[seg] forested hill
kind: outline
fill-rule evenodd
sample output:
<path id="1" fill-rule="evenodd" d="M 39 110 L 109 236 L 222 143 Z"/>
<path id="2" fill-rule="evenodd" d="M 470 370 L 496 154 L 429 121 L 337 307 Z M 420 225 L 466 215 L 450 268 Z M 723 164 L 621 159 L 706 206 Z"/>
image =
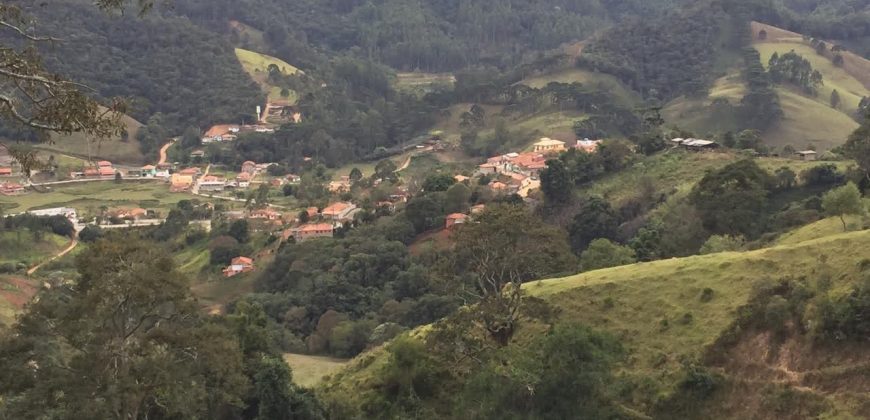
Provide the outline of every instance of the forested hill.
<path id="1" fill-rule="evenodd" d="M 254 114 L 255 107 L 264 100 L 264 95 L 242 69 L 231 46 L 226 39 L 194 24 L 187 19 L 154 12 L 141 18 L 134 16 L 109 16 L 96 9 L 89 0 L 54 0 L 47 2 L 23 1 L 18 2 L 35 21 L 34 25 L 39 34 L 63 39 L 49 48 L 46 64 L 54 70 L 95 89 L 101 97 L 126 97 L 131 103 L 130 116 L 144 122 L 156 113 L 162 113 L 164 124 L 173 133 L 191 125 L 205 126 L 218 121 L 238 121 L 246 114 Z"/>
<path id="2" fill-rule="evenodd" d="M 494 1 L 488 0 L 385 0 L 379 1 L 341 0 L 176 0 L 175 11 L 214 28 L 226 27 L 227 20 L 233 19 L 264 30 L 267 38 L 283 60 L 293 59 L 287 54 L 303 54 L 300 42 L 336 52 L 351 52 L 363 57 L 375 59 L 402 70 L 447 71 L 478 64 L 513 65 L 523 54 L 556 47 L 563 42 L 580 40 L 630 16 L 651 16 L 685 3 L 685 0 L 547 0 L 543 1 L 511 0 Z"/>

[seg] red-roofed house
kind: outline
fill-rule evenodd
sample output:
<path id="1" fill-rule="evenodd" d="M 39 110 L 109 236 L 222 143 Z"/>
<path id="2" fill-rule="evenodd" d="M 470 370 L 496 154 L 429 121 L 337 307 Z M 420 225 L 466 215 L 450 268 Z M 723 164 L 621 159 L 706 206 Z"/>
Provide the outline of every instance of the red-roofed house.
<path id="1" fill-rule="evenodd" d="M 23 185 L 17 183 L 11 182 L 8 182 L 0 184 L 0 194 L 5 195 L 16 195 L 24 192 L 25 188 Z"/>
<path id="2" fill-rule="evenodd" d="M 328 223 L 319 223 L 317 224 L 306 224 L 296 228 L 285 231 L 284 236 L 285 240 L 291 236 L 295 238 L 296 242 L 300 243 L 310 239 L 321 238 L 333 238 L 334 226 Z"/>
<path id="3" fill-rule="evenodd" d="M 310 217 L 308 218 L 312 218 L 318 215 L 319 211 L 320 210 L 316 207 L 310 207 L 306 209 L 307 215 Z"/>
<path id="4" fill-rule="evenodd" d="M 456 225 L 463 224 L 467 221 L 468 215 L 460 213 L 454 213 L 447 216 L 445 225 L 446 229 L 450 229 Z"/>
<path id="5" fill-rule="evenodd" d="M 10 167 L 0 167 L 0 176 L 11 176 L 12 174 L 12 168 Z"/>
<path id="6" fill-rule="evenodd" d="M 107 167 L 111 168 L 113 166 L 111 162 L 109 161 L 99 161 L 97 164 L 98 167 L 102 168 Z"/>
<path id="7" fill-rule="evenodd" d="M 240 256 L 232 259 L 231 264 L 223 270 L 224 277 L 232 277 L 236 275 L 252 271 L 254 270 L 253 260 L 251 258 L 245 257 Z"/>
<path id="8" fill-rule="evenodd" d="M 252 178 L 251 174 L 247 172 L 242 172 L 237 175 L 236 180 L 237 183 L 240 188 L 247 188 L 250 184 L 250 182 Z"/>
<path id="9" fill-rule="evenodd" d="M 99 174 L 101 177 L 105 177 L 114 176 L 116 172 L 115 171 L 112 167 L 100 167 L 98 170 Z"/>

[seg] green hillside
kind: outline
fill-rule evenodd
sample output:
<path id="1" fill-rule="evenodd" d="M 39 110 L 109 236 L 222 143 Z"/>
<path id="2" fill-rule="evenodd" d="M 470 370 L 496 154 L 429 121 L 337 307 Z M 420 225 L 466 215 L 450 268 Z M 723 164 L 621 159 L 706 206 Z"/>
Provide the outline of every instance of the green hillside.
<path id="1" fill-rule="evenodd" d="M 54 151 L 86 159 L 90 156 L 94 160 L 107 160 L 117 163 L 136 165 L 144 164 L 146 160 L 140 149 L 139 143 L 136 139 L 136 133 L 143 124 L 126 115 L 121 118 L 127 132 L 126 140 L 119 137 L 100 140 L 90 138 L 82 133 L 76 133 L 65 135 L 54 133 L 52 137 L 52 142 L 38 146 L 42 149 L 49 151 Z"/>
<path id="2" fill-rule="evenodd" d="M 627 106 L 631 106 L 640 103 L 641 99 L 639 95 L 626 86 L 615 77 L 604 73 L 599 73 L 577 68 L 568 68 L 549 73 L 533 76 L 522 81 L 519 83 L 536 88 L 541 88 L 552 82 L 567 83 L 579 82 L 585 85 L 592 86 L 601 87 L 618 99 L 620 104 Z"/>
<path id="3" fill-rule="evenodd" d="M 235 48 L 235 53 L 244 70 L 249 74 L 251 78 L 259 84 L 268 95 L 269 101 L 276 101 L 289 100 L 291 103 L 296 101 L 295 95 L 292 91 L 290 96 L 285 98 L 280 95 L 281 88 L 270 85 L 268 81 L 268 66 L 273 65 L 278 67 L 282 74 L 287 75 L 295 74 L 301 70 L 284 61 L 268 55 L 240 48 Z"/>
<path id="4" fill-rule="evenodd" d="M 808 60 L 824 77 L 824 85 L 819 88 L 817 96 L 808 96 L 784 85 L 776 87 L 784 117 L 780 122 L 767 130 L 763 136 L 766 144 L 779 148 L 788 145 L 799 148 L 812 144 L 823 150 L 830 149 L 843 143 L 848 135 L 857 128 L 858 124 L 853 118 L 861 98 L 870 95 L 870 89 L 865 85 L 863 73 L 870 65 L 868 61 L 852 55 L 848 64 L 841 67 L 835 66 L 830 57 L 818 55 L 811 45 L 799 35 L 770 26 L 753 23 L 753 30 L 755 34 L 763 28 L 768 34 L 764 41 L 756 39 L 753 45 L 760 53 L 762 63 L 766 66 L 773 52 L 781 55 L 793 51 Z M 727 112 L 718 113 L 712 103 L 715 98 L 725 98 L 733 107 L 739 103 L 746 89 L 744 81 L 738 68 L 729 69 L 727 75 L 716 80 L 707 98 L 691 98 L 681 97 L 667 104 L 663 112 L 668 121 L 706 136 L 732 129 L 737 123 Z M 830 105 L 831 92 L 836 89 L 843 103 L 837 110 Z"/>
<path id="5" fill-rule="evenodd" d="M 757 352 L 733 353 L 749 340 L 769 341 L 760 331 L 735 329 L 744 308 L 760 287 L 770 287 L 782 281 L 820 272 L 833 282 L 827 288 L 834 297 L 851 288 L 860 277 L 861 268 L 855 263 L 863 258 L 865 247 L 870 246 L 870 233 L 863 231 L 829 236 L 811 241 L 740 253 L 735 252 L 666 260 L 606 269 L 563 278 L 527 283 L 524 288 L 529 295 L 544 299 L 558 309 L 558 322 L 580 322 L 618 337 L 629 355 L 617 368 L 623 380 L 634 384 L 619 395 L 626 411 L 646 419 L 679 397 L 687 363 L 703 363 L 709 371 L 721 376 L 722 386 L 696 409 L 718 418 L 773 418 L 798 418 L 803 405 L 781 406 L 775 399 L 783 392 L 809 394 L 818 401 L 816 415 L 827 414 L 840 419 L 848 413 L 858 416 L 866 415 L 870 402 L 870 384 L 860 380 L 847 392 L 836 384 L 854 376 L 847 370 L 849 345 L 842 345 L 842 353 L 830 348 L 824 359 L 814 359 L 804 336 L 796 335 L 785 341 L 793 351 L 806 353 L 779 354 L 775 347 L 762 358 Z M 333 376 L 319 388 L 319 393 L 326 401 L 356 412 L 377 397 L 383 379 L 380 374 L 388 363 L 385 350 L 380 348 L 358 357 L 343 371 Z M 518 333 L 511 349 L 527 345 L 543 333 L 539 326 L 531 324 Z M 436 412 L 450 409 L 437 404 L 451 400 L 447 395 L 438 394 L 425 405 Z M 776 369 L 795 372 L 794 377 L 783 379 Z M 414 334 L 419 340 L 427 336 L 427 327 Z M 851 367 L 867 370 L 867 360 Z M 723 363 L 719 356 L 725 355 L 729 361 Z"/>

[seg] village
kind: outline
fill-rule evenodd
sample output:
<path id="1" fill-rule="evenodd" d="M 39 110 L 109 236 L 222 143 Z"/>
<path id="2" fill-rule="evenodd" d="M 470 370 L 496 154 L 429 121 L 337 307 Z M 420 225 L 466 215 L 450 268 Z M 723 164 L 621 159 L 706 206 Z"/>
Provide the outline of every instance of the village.
<path id="1" fill-rule="evenodd" d="M 203 198 L 212 211 L 214 202 L 224 201 L 245 203 L 244 209 L 225 210 L 219 215 L 229 220 L 247 220 L 255 230 L 272 234 L 282 241 L 303 242 L 320 238 L 332 238 L 339 231 L 353 228 L 363 206 L 354 181 L 347 175 L 340 175 L 324 184 L 332 199 L 323 207 L 293 207 L 272 203 L 258 203 L 251 197 L 262 186 L 268 189 L 296 188 L 303 181 L 299 174 L 272 175 L 268 169 L 276 163 L 245 161 L 237 168 L 216 169 L 204 159 L 206 153 L 201 149 L 192 150 L 191 157 L 197 164 L 187 165 L 166 162 L 165 150 L 172 146 L 173 140 L 162 149 L 160 162 L 137 167 L 118 165 L 106 160 L 99 160 L 92 165 L 70 173 L 67 180 L 34 182 L 25 178 L 14 161 L 0 162 L 0 195 L 9 196 L 35 194 L 61 184 L 83 182 L 154 182 L 164 186 L 168 192 Z M 490 157 L 470 171 L 452 174 L 455 183 L 483 185 L 495 196 L 515 195 L 524 200 L 533 201 L 532 193 L 541 187 L 540 172 L 547 167 L 547 160 L 572 149 L 582 153 L 595 153 L 603 140 L 581 139 L 571 143 L 543 136 L 524 150 Z M 160 225 L 167 219 L 155 209 L 136 207 L 107 207 L 97 215 L 82 220 L 74 207 L 58 207 L 27 211 L 32 215 L 47 216 L 60 215 L 69 219 L 79 232 L 90 224 L 112 229 Z M 267 125 L 243 125 L 221 124 L 204 131 L 201 140 L 202 145 L 234 142 L 240 133 L 249 132 L 267 133 L 275 130 Z M 396 213 L 414 194 L 414 190 L 400 182 L 380 201 L 368 205 L 387 213 Z M 462 224 L 473 222 L 475 216 L 484 210 L 486 204 L 478 203 L 468 208 L 466 212 L 446 214 L 442 229 L 448 231 Z M 714 151 L 720 147 L 717 143 L 709 140 L 675 138 L 669 141 L 673 147 L 699 152 Z M 226 278 L 256 270 L 252 256 L 238 255 L 222 272 Z M 446 150 L 441 140 L 432 139 L 417 147 L 407 159 Z M 815 160 L 815 151 L 797 151 L 794 158 L 802 160 Z M 194 222 L 210 230 L 210 220 L 198 220 Z M 385 180 L 376 178 L 368 185 L 376 187 Z"/>

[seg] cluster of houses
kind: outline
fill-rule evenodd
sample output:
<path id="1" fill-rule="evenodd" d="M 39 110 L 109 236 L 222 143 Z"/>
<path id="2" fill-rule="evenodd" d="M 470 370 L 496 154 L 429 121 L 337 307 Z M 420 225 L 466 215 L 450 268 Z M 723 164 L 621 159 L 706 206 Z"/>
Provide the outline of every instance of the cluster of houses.
<path id="1" fill-rule="evenodd" d="M 357 213 L 361 210 L 355 204 L 348 202 L 335 202 L 319 211 L 314 206 L 306 209 L 309 221 L 299 226 L 288 229 L 283 232 L 283 239 L 286 240 L 292 237 L 298 242 L 304 242 L 307 240 L 326 237 L 332 238 L 335 230 L 346 226 L 352 221 Z"/>
<path id="2" fill-rule="evenodd" d="M 245 132 L 270 133 L 274 132 L 274 129 L 263 125 L 243 125 L 222 124 L 213 126 L 205 132 L 201 140 L 202 144 L 229 142 L 234 141 L 238 138 L 238 134 Z"/>
<path id="3" fill-rule="evenodd" d="M 496 178 L 489 185 L 492 190 L 509 194 L 527 191 L 539 185 L 539 172 L 546 167 L 546 161 L 549 156 L 568 150 L 565 142 L 548 138 L 542 138 L 532 146 L 532 151 L 520 153 L 513 152 L 489 158 L 486 163 L 479 165 L 477 172 L 478 175 L 492 176 Z M 582 139 L 570 147 L 589 153 L 595 152 L 601 140 Z M 463 176 L 456 176 L 458 182 L 464 181 Z"/>

